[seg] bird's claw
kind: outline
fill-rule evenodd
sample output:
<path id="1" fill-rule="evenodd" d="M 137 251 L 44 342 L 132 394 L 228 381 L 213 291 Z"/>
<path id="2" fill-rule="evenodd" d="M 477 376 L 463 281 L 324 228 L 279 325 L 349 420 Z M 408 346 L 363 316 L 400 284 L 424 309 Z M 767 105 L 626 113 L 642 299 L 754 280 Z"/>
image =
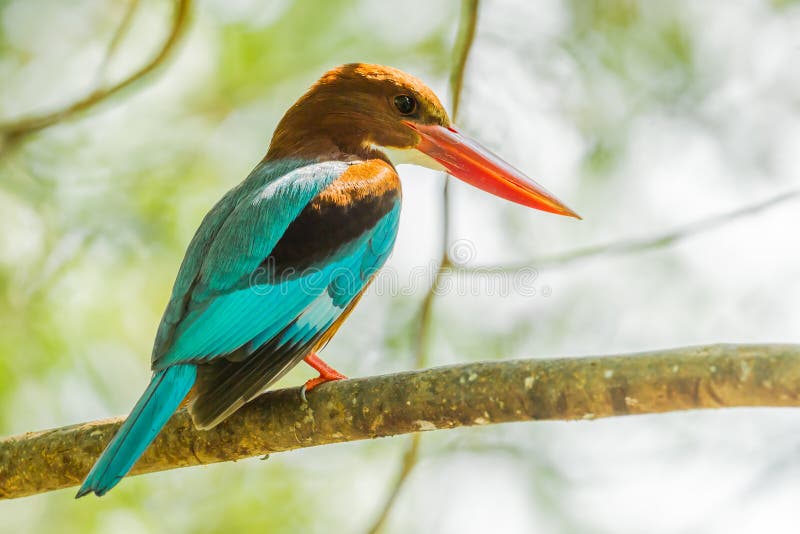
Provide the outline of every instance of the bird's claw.
<path id="1" fill-rule="evenodd" d="M 307 404 L 307 393 L 324 383 L 346 379 L 348 377 L 334 370 L 332 373 L 329 372 L 325 374 L 309 380 L 301 387 L 300 394 L 303 403 Z"/>

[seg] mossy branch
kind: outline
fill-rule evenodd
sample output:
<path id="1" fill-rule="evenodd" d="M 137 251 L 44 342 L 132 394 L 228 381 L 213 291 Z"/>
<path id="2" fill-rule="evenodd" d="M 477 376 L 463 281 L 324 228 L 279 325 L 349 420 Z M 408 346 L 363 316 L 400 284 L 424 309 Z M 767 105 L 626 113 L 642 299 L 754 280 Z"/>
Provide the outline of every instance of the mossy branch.
<path id="1" fill-rule="evenodd" d="M 186 412 L 179 411 L 132 470 L 136 474 L 233 460 L 337 442 L 353 441 L 429 430 L 518 421 L 545 420 L 584 420 L 615 416 L 725 407 L 800 406 L 800 345 L 714 345 L 619 356 L 504 361 L 465 364 L 390 375 L 348 380 L 325 385 L 308 395 L 308 404 L 302 402 L 298 388 L 266 392 L 212 431 L 195 430 Z M 122 417 L 0 439 L 0 498 L 15 498 L 78 485 L 120 425 Z"/>

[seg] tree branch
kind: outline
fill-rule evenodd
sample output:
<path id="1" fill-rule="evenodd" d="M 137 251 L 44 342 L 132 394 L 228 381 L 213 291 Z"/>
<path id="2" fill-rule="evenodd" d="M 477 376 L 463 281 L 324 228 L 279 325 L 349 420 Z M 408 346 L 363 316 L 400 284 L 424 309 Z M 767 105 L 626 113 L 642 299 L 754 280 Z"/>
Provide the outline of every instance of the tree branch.
<path id="1" fill-rule="evenodd" d="M 450 265 L 452 269 L 467 273 L 476 273 L 488 271 L 509 273 L 531 266 L 538 268 L 551 267 L 559 267 L 602 256 L 614 256 L 630 254 L 667 247 L 701 234 L 715 230 L 741 218 L 758 214 L 784 203 L 800 199 L 800 189 L 786 191 L 764 200 L 743 206 L 728 212 L 710 216 L 657 234 L 640 238 L 621 239 L 602 244 L 589 246 L 558 254 L 536 258 L 525 262 L 499 265 Z"/>
<path id="2" fill-rule="evenodd" d="M 156 54 L 145 64 L 122 80 L 108 86 L 96 88 L 80 99 L 57 110 L 16 120 L 11 122 L 0 124 L 0 146 L 17 142 L 26 136 L 68 119 L 97 105 L 119 92 L 127 88 L 155 71 L 169 56 L 185 29 L 192 0 L 175 0 L 175 8 L 171 27 L 163 43 Z M 111 55 L 116 47 L 121 34 L 127 29 L 133 10 L 136 6 L 136 2 L 132 2 L 110 44 L 107 56 Z M 100 68 L 105 69 L 105 64 Z"/>
<path id="3" fill-rule="evenodd" d="M 326 444 L 375 438 L 421 431 L 516 421 L 547 420 L 574 420 L 697 409 L 732 407 L 800 406 L 800 345 L 714 345 L 618 356 L 474 363 L 336 382 L 315 389 L 304 405 L 297 388 L 269 392 L 252 401 L 212 431 L 196 431 L 187 412 L 178 411 L 135 467 L 133 475 L 232 460 Z M 14 498 L 78 485 L 118 428 L 123 418 L 115 418 L 0 439 L 0 498 Z"/>
<path id="4" fill-rule="evenodd" d="M 97 71 L 97 85 L 99 86 L 103 81 L 112 59 L 128 31 L 133 21 L 135 12 L 139 6 L 139 0 L 129 0 L 128 5 L 119 24 L 108 45 L 102 61 Z"/>

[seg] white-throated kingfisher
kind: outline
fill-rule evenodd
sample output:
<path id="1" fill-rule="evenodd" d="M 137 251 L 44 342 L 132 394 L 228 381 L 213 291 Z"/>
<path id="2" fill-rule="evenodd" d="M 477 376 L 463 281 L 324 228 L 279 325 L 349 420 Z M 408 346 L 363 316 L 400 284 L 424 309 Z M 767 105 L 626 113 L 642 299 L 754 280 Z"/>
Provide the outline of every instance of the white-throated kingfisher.
<path id="1" fill-rule="evenodd" d="M 419 80 L 396 69 L 378 65 L 348 64 L 326 72 L 286 113 L 276 128 L 266 156 L 244 181 L 227 193 L 206 215 L 188 248 L 156 336 L 152 357 L 153 378 L 132 411 L 87 476 L 77 495 L 105 494 L 124 477 L 181 404 L 187 406 L 197 428 L 209 430 L 279 379 L 303 359 L 321 373 L 319 378 L 307 381 L 304 392 L 325 381 L 345 378 L 315 356 L 344 321 L 392 250 L 398 228 L 401 199 L 400 182 L 393 163 L 410 162 L 448 171 L 451 175 L 497 196 L 530 207 L 571 217 L 579 217 L 541 186 L 456 129 L 435 94 Z"/>

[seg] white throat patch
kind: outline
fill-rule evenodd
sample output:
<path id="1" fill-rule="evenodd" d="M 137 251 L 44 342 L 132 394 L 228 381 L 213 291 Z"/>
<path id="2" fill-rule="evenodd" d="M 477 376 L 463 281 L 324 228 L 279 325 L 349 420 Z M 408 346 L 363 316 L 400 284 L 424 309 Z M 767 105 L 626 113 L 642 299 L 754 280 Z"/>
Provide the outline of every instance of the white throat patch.
<path id="1" fill-rule="evenodd" d="M 432 158 L 418 150 L 413 148 L 409 149 L 404 149 L 389 147 L 375 147 L 381 150 L 387 155 L 394 166 L 405 164 L 410 164 L 424 167 L 438 171 L 447 171 L 444 167 Z"/>

